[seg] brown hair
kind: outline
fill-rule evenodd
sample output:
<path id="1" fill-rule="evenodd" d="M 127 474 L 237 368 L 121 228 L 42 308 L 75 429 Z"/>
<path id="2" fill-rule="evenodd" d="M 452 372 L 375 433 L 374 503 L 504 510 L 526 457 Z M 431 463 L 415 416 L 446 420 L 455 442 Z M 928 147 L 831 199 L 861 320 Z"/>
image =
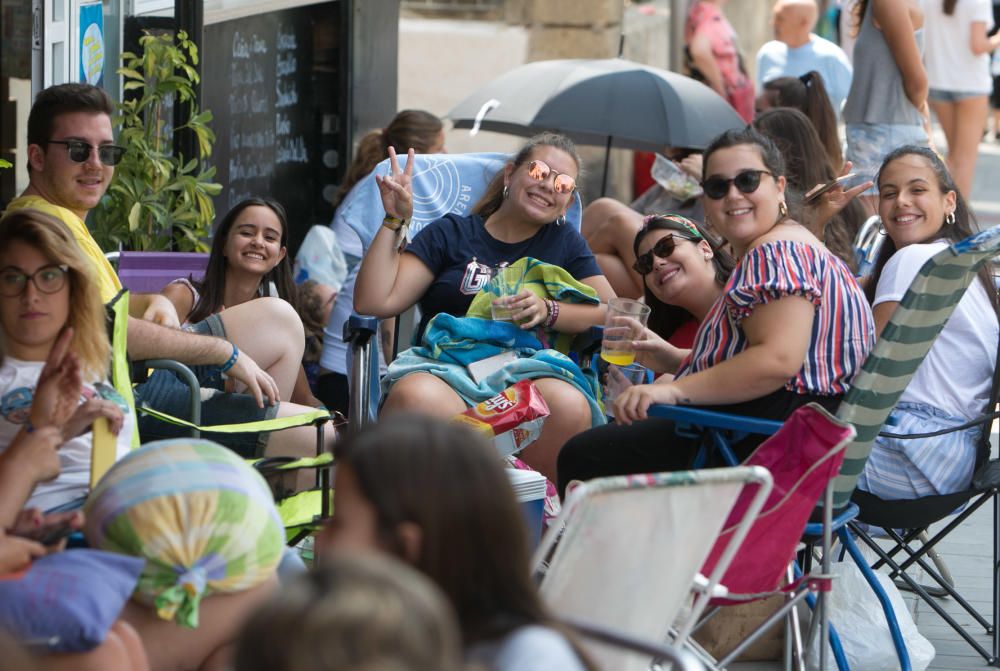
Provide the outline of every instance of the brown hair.
<path id="1" fill-rule="evenodd" d="M 412 147 L 416 153 L 427 153 L 433 146 L 443 128 L 441 120 L 435 115 L 425 111 L 408 109 L 399 112 L 384 129 L 371 131 L 362 137 L 355 152 L 354 158 L 335 197 L 334 205 L 338 206 L 357 182 L 370 173 L 378 163 L 388 157 L 388 148 L 393 147 L 398 154 L 404 154 Z"/>
<path id="2" fill-rule="evenodd" d="M 836 116 L 822 77 L 815 71 L 811 71 L 799 77 L 780 77 L 762 84 L 763 91 L 771 107 L 789 107 L 797 109 L 804 113 L 812 123 L 834 168 L 839 171 L 844 161 L 837 126 Z"/>
<path id="3" fill-rule="evenodd" d="M 455 609 L 465 646 L 503 637 L 522 625 L 538 624 L 561 630 L 546 609 L 530 577 L 527 533 L 519 506 L 496 450 L 484 437 L 462 426 L 421 415 L 393 415 L 334 446 L 338 468 L 350 470 L 364 498 L 374 507 L 380 545 L 398 556 L 404 556 L 404 544 L 397 531 L 402 523 L 414 523 L 421 531 L 420 549 L 413 564 L 441 587 Z"/>
<path id="4" fill-rule="evenodd" d="M 530 138 L 509 163 L 515 169 L 527 162 L 536 148 L 542 146 L 550 146 L 563 151 L 571 157 L 578 170 L 577 182 L 579 183 L 582 162 L 574 143 L 566 136 L 550 132 L 544 132 Z M 504 171 L 500 170 L 489 183 L 484 194 L 472 208 L 472 212 L 478 214 L 485 220 L 499 209 L 504 199 Z"/>
<path id="5" fill-rule="evenodd" d="M 68 266 L 69 302 L 69 312 L 66 325 L 74 328 L 70 349 L 78 355 L 86 379 L 99 380 L 107 377 L 110 352 L 106 321 L 106 314 L 97 283 L 94 277 L 90 261 L 83 256 L 76 242 L 66 227 L 57 219 L 36 210 L 24 209 L 13 211 L 0 220 L 0 249 L 7 249 L 12 242 L 17 241 L 33 247 L 55 263 Z"/>
<path id="6" fill-rule="evenodd" d="M 387 556 L 339 555 L 324 560 L 323 565 L 287 584 L 249 620 L 237 642 L 234 661 L 236 671 L 422 671 L 457 671 L 461 666 L 461 651 L 454 616 L 444 596 L 432 582 L 415 570 Z"/>
<path id="7" fill-rule="evenodd" d="M 56 118 L 64 114 L 83 112 L 96 115 L 105 114 L 111 117 L 113 113 L 113 105 L 107 93 L 101 88 L 86 83 L 68 83 L 48 87 L 39 93 L 29 112 L 27 127 L 27 140 L 29 145 L 36 144 L 44 147 L 51 138 Z M 28 170 L 32 170 L 29 163 Z"/>

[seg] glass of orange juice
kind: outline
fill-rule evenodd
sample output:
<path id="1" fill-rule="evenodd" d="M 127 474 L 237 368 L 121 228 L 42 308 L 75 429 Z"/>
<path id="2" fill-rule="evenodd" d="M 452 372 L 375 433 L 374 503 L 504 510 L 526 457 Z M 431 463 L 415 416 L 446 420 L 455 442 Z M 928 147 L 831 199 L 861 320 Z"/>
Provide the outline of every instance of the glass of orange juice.
<path id="1" fill-rule="evenodd" d="M 650 308 L 640 301 L 626 298 L 613 298 L 609 301 L 602 342 L 601 358 L 610 363 L 619 366 L 628 366 L 635 361 L 636 352 L 632 344 L 634 340 L 640 339 L 650 313 Z"/>

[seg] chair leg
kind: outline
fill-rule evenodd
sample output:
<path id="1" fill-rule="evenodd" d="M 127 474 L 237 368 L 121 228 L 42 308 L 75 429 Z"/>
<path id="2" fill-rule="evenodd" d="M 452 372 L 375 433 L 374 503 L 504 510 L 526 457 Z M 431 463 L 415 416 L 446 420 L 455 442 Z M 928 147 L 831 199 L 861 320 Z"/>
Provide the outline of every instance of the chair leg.
<path id="1" fill-rule="evenodd" d="M 947 565 L 935 548 L 932 547 L 926 550 L 926 555 L 933 563 L 941 580 L 951 587 L 955 587 L 954 579 Z M 932 596 L 939 598 L 946 598 L 949 594 L 948 590 L 943 587 L 939 587 L 931 585 L 923 585 L 924 590 Z M 919 533 L 917 537 L 921 544 L 926 546 L 929 541 L 928 532 L 925 530 Z M 894 582 L 899 589 L 910 591 L 909 585 L 904 581 L 897 578 Z"/>
<path id="2" fill-rule="evenodd" d="M 923 587 L 918 583 L 887 555 L 884 550 L 871 539 L 862 534 L 858 534 L 861 539 L 875 552 L 880 556 L 882 563 L 889 566 L 902 580 L 906 581 L 910 588 L 970 645 L 979 654 L 991 665 L 996 661 L 996 655 L 992 655 L 969 634 L 952 616 L 947 613 L 937 600 L 924 591 Z M 990 632 L 989 626 L 981 615 L 958 595 L 954 592 L 953 597 L 957 596 L 956 602 L 965 605 L 970 614 L 974 617 Z M 933 577 L 937 574 L 929 567 L 925 567 L 927 573 Z M 865 564 L 862 560 L 859 564 Z"/>
<path id="3" fill-rule="evenodd" d="M 898 623 L 893 607 L 888 596 L 874 573 L 868 565 L 847 528 L 841 527 L 837 533 L 848 552 L 872 589 L 882 606 L 897 654 L 899 658 L 901 671 L 911 671 L 911 666 L 909 656 Z"/>
<path id="4" fill-rule="evenodd" d="M 783 659 L 786 671 L 805 671 L 799 616 L 797 608 L 793 608 L 785 621 L 785 634 Z M 786 580 L 790 585 L 795 579 L 795 571 L 794 564 L 790 562 L 786 571 Z"/>

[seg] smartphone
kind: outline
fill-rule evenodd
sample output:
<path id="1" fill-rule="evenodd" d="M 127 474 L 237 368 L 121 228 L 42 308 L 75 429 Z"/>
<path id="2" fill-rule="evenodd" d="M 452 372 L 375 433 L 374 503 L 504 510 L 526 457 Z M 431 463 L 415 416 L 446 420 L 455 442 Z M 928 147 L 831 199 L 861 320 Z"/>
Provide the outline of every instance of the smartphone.
<path id="1" fill-rule="evenodd" d="M 815 187 L 804 196 L 803 203 L 808 205 L 816 201 L 819 197 L 835 188 L 845 186 L 857 177 L 857 173 L 852 172 L 837 178 L 820 186 Z"/>
<path id="2" fill-rule="evenodd" d="M 17 533 L 18 536 L 35 541 L 45 546 L 51 546 L 56 544 L 65 538 L 79 530 L 68 520 L 63 522 L 42 527 L 36 530 L 25 533 Z"/>

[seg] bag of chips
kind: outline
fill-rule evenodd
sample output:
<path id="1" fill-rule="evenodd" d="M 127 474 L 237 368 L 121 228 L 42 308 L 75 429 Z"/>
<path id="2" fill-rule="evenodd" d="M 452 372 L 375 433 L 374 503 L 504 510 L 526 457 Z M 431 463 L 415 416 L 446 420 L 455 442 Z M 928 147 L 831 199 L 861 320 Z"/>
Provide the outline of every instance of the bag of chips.
<path id="1" fill-rule="evenodd" d="M 548 406 L 535 385 L 529 379 L 520 381 L 498 394 L 455 416 L 452 420 L 470 427 L 493 439 L 501 458 L 518 452 L 538 438 L 545 418 L 549 415 Z"/>

